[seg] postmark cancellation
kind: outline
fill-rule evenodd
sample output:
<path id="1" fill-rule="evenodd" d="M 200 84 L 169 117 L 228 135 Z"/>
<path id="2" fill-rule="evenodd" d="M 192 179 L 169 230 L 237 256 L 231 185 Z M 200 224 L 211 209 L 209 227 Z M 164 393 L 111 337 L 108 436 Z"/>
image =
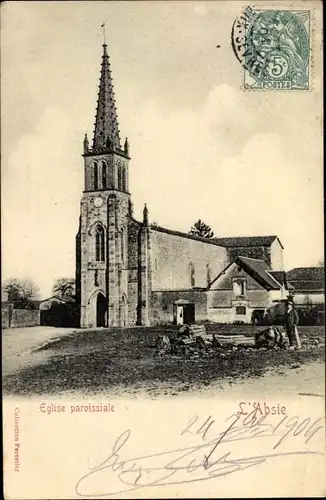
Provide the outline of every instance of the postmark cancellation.
<path id="1" fill-rule="evenodd" d="M 235 21 L 232 28 L 232 47 L 237 58 L 243 67 L 243 89 L 248 90 L 310 90 L 310 75 L 311 53 L 310 43 L 311 23 L 311 12 L 307 10 L 284 10 L 254 9 L 248 6 L 244 11 Z"/>

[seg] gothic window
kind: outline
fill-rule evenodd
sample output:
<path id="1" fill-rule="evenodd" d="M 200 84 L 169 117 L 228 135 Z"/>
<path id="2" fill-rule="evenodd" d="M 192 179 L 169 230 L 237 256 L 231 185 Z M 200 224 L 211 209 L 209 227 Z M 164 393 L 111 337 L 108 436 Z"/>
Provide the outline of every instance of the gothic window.
<path id="1" fill-rule="evenodd" d="M 122 167 L 122 190 L 125 191 L 126 191 L 126 172 L 125 167 Z"/>
<path id="2" fill-rule="evenodd" d="M 96 260 L 97 262 L 101 262 L 105 261 L 105 233 L 103 228 L 100 224 L 96 227 L 95 238 L 95 250 Z"/>
<path id="3" fill-rule="evenodd" d="M 102 188 L 105 189 L 106 189 L 107 185 L 107 177 L 106 162 L 104 161 L 102 161 Z"/>
<path id="4" fill-rule="evenodd" d="M 95 162 L 94 161 L 93 168 L 93 186 L 94 190 L 97 190 L 98 188 L 98 164 Z"/>

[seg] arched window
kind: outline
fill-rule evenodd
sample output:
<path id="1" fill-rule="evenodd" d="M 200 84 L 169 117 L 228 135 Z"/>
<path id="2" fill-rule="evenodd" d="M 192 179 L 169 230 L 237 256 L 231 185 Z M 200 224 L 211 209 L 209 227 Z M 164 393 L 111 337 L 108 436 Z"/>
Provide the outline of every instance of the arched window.
<path id="1" fill-rule="evenodd" d="M 195 267 L 192 261 L 191 263 L 190 261 L 189 265 L 190 279 L 190 283 L 191 287 L 195 287 Z"/>
<path id="2" fill-rule="evenodd" d="M 121 190 L 122 190 L 121 184 L 122 178 L 121 165 L 119 165 L 118 168 L 118 189 Z"/>
<path id="3" fill-rule="evenodd" d="M 105 189 L 106 189 L 107 185 L 107 177 L 106 162 L 104 161 L 102 161 L 102 188 Z"/>
<path id="4" fill-rule="evenodd" d="M 95 252 L 96 260 L 97 262 L 101 262 L 105 261 L 105 233 L 103 228 L 100 224 L 96 227 L 95 238 Z"/>
<path id="5" fill-rule="evenodd" d="M 98 188 L 98 164 L 95 162 L 94 161 L 93 168 L 93 186 L 94 190 L 97 190 Z"/>
<path id="6" fill-rule="evenodd" d="M 122 228 L 121 233 L 121 262 L 124 263 L 125 255 L 125 244 L 124 237 L 125 239 L 124 231 Z"/>
<path id="7" fill-rule="evenodd" d="M 122 167 L 122 190 L 125 191 L 126 191 L 126 172 L 125 167 Z"/>

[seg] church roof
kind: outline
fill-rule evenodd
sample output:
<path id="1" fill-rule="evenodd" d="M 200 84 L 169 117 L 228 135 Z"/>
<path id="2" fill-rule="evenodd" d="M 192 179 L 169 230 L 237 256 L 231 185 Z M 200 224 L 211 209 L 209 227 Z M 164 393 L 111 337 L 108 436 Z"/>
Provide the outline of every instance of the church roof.
<path id="1" fill-rule="evenodd" d="M 97 104 L 95 126 L 93 141 L 93 150 L 99 150 L 109 146 L 121 150 L 120 136 L 117 113 L 115 102 L 114 89 L 111 72 L 109 57 L 107 51 L 107 45 L 103 44 L 103 51 L 98 99 Z"/>
<path id="2" fill-rule="evenodd" d="M 244 247 L 265 246 L 269 246 L 273 243 L 276 238 L 279 242 L 283 249 L 283 247 L 279 239 L 275 234 L 270 236 L 254 236 L 234 237 L 230 237 L 214 238 L 215 242 L 216 240 L 220 246 L 229 247 Z"/>
<path id="3" fill-rule="evenodd" d="M 172 230 L 158 226 L 157 225 L 153 226 L 150 225 L 151 232 L 152 231 L 156 231 L 178 236 L 190 239 L 199 241 L 213 245 L 218 246 L 222 246 L 217 242 L 215 238 L 206 238 L 178 231 Z"/>

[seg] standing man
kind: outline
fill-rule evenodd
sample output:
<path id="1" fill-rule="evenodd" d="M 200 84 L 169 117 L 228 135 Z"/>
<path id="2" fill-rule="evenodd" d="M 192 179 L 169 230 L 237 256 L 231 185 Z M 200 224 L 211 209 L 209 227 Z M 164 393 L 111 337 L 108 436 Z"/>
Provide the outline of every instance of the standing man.
<path id="1" fill-rule="evenodd" d="M 285 316 L 285 326 L 289 340 L 290 345 L 289 349 L 294 350 L 295 346 L 296 338 L 296 329 L 299 323 L 299 316 L 297 312 L 294 308 L 294 304 L 292 302 L 288 302 L 287 306 L 287 310 Z"/>

